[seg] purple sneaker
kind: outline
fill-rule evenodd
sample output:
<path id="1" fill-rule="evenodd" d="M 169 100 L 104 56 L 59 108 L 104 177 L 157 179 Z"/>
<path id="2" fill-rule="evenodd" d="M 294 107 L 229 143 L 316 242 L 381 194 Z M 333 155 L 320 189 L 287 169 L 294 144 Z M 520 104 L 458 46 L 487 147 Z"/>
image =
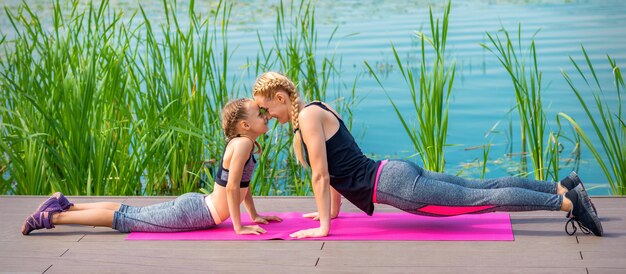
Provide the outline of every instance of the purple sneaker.
<path id="1" fill-rule="evenodd" d="M 51 218 L 52 214 L 58 213 L 63 211 L 56 197 L 52 196 L 39 205 L 38 209 L 30 216 L 27 218 L 22 226 L 22 235 L 28 235 L 31 231 L 44 228 L 54 228 L 51 222 Z"/>
<path id="2" fill-rule="evenodd" d="M 43 228 L 50 229 L 55 227 L 52 225 L 51 218 L 52 214 L 57 212 L 39 211 L 34 213 L 26 219 L 21 229 L 23 235 L 27 235 L 34 230 L 43 229 Z"/>
<path id="3" fill-rule="evenodd" d="M 70 203 L 68 199 L 60 192 L 57 192 L 53 194 L 52 197 L 55 197 L 58 201 L 63 211 L 65 211 L 69 209 L 69 208 L 75 204 L 71 203 Z"/>

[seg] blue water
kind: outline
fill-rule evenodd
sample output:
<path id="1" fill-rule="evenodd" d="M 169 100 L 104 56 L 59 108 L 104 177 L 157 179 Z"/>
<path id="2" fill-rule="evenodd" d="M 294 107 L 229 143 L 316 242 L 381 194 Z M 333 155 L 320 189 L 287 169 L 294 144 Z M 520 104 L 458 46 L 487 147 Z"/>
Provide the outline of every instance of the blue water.
<path id="1" fill-rule="evenodd" d="M 502 26 L 515 35 L 520 22 L 525 46 L 533 34 L 540 30 L 535 38 L 540 69 L 543 74 L 543 101 L 551 127 L 556 127 L 556 113 L 565 112 L 576 119 L 586 132 L 593 133 L 592 129 L 576 98 L 561 74 L 563 70 L 575 79 L 579 79 L 569 57 L 584 65 L 581 44 L 585 47 L 594 64 L 610 106 L 616 108 L 618 101 L 606 56 L 610 55 L 623 70 L 626 59 L 626 3 L 620 0 L 592 1 L 490 1 L 464 0 L 453 2 L 448 38 L 448 55 L 458 66 L 450 103 L 448 144 L 454 144 L 446 150 L 446 172 L 472 177 L 479 177 L 479 168 L 467 168 L 474 161 L 482 158 L 483 149 L 467 150 L 490 142 L 494 144 L 490 152 L 487 177 L 510 175 L 517 159 L 510 160 L 505 156 L 511 143 L 508 139 L 509 113 L 515 102 L 511 79 L 494 56 L 478 44 L 488 42 L 485 32 L 496 33 Z M 428 1 L 368 1 L 315 1 L 318 33 L 318 59 L 335 54 L 342 62 L 342 78 L 349 84 L 358 76 L 357 95 L 364 98 L 354 110 L 354 123 L 353 132 L 363 151 L 376 157 L 407 157 L 414 154 L 413 147 L 380 86 L 367 72 L 365 61 L 378 68 L 386 91 L 404 114 L 411 115 L 413 110 L 408 99 L 408 89 L 397 68 L 391 49 L 391 42 L 407 62 L 418 63 L 419 48 L 413 32 L 420 29 L 428 35 Z M 274 7 L 279 1 L 238 1 L 233 10 L 228 38 L 231 48 L 237 48 L 232 56 L 229 68 L 233 78 L 242 83 L 241 94 L 246 94 L 255 77 L 247 73 L 248 60 L 253 60 L 259 50 L 257 30 L 261 36 L 265 45 L 271 45 L 275 22 Z M 579 173 L 582 179 L 595 187 L 589 192 L 598 195 L 609 193 L 606 177 L 584 146 Z M 140 1 L 153 20 L 163 20 L 161 1 Z M 513 111 L 513 152 L 520 152 L 517 113 Z M 136 8 L 136 2 L 111 4 L 129 11 Z M 215 3 L 196 3 L 197 12 L 215 7 Z M 442 16 L 441 1 L 433 1 L 435 16 Z M 325 44 L 337 24 L 339 28 L 330 44 Z M 593 104 L 591 93 L 584 89 L 587 104 Z M 561 170 L 560 178 L 570 172 L 571 166 Z M 484 136 L 498 122 L 497 132 Z M 336 90 L 328 90 L 330 101 L 334 99 Z M 571 151 L 572 145 L 565 142 L 565 151 Z M 4 27 L 7 23 L 3 13 L 0 23 Z M 598 139 L 589 134 L 596 144 Z M 566 129 L 568 136 L 572 135 L 571 130 Z"/>

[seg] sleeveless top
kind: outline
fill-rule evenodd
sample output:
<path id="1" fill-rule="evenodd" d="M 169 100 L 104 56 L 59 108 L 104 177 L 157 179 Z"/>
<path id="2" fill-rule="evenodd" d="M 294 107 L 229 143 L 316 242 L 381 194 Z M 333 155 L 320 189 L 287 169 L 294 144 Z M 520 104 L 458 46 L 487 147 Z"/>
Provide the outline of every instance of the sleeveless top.
<path id="1" fill-rule="evenodd" d="M 339 129 L 334 135 L 325 142 L 329 175 L 330 175 L 330 185 L 343 196 L 360 209 L 369 215 L 373 215 L 374 207 L 372 200 L 375 176 L 378 168 L 379 162 L 368 158 L 363 154 L 349 131 L 341 119 L 332 111 L 321 102 L 315 101 L 306 105 L 305 108 L 314 105 L 319 107 L 333 114 L 339 122 Z M 305 159 L 309 164 L 309 159 L 306 144 L 302 141 Z"/>
<path id="2" fill-rule="evenodd" d="M 240 188 L 246 188 L 248 187 L 253 175 L 253 173 L 257 162 L 252 152 L 250 156 L 246 162 L 243 171 L 240 183 Z M 228 180 L 229 174 L 229 170 L 223 167 L 223 163 L 224 155 L 223 153 L 220 163 L 219 168 L 216 175 L 215 180 L 216 183 L 221 186 L 226 187 Z M 226 152 L 226 149 L 224 149 L 224 153 Z"/>

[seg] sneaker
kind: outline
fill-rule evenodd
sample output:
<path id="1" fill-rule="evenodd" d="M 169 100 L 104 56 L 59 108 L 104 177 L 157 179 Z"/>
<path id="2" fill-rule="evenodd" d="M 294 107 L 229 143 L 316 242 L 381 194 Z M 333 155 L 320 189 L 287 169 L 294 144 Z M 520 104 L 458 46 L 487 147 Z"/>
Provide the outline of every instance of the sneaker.
<path id="1" fill-rule="evenodd" d="M 35 213 L 44 211 L 51 212 L 62 212 L 63 210 L 60 204 L 58 199 L 54 196 L 52 196 L 48 198 L 48 199 L 41 203 Z"/>
<path id="2" fill-rule="evenodd" d="M 567 177 L 560 181 L 561 185 L 567 189 L 568 191 L 573 189 L 579 185 L 581 185 L 586 198 L 591 205 L 595 214 L 597 215 L 597 211 L 595 206 L 587 194 L 586 190 L 583 183 L 575 171 L 571 171 L 569 175 Z"/>
<path id="3" fill-rule="evenodd" d="M 575 171 L 571 171 L 569 175 L 565 178 L 560 181 L 560 184 L 568 190 L 568 191 L 574 188 L 580 184 L 582 184 L 582 183 L 577 174 Z"/>
<path id="4" fill-rule="evenodd" d="M 565 196 L 572 201 L 573 207 L 569 214 L 569 220 L 566 224 L 565 229 L 566 233 L 571 236 L 577 231 L 575 224 L 577 223 L 583 233 L 588 234 L 592 233 L 597 236 L 602 236 L 603 232 L 603 229 L 600 221 L 592 207 L 582 186 L 583 185 L 579 185 L 566 193 Z M 572 232 L 568 231 L 571 224 Z"/>
<path id="5" fill-rule="evenodd" d="M 57 212 L 39 211 L 34 213 L 25 220 L 22 226 L 21 230 L 23 235 L 27 235 L 34 230 L 43 229 L 43 228 L 50 229 L 55 227 L 52 225 L 51 218 L 52 214 Z"/>
<path id="6" fill-rule="evenodd" d="M 72 203 L 70 203 L 68 199 L 60 192 L 57 192 L 53 194 L 52 197 L 55 197 L 58 201 L 63 211 L 65 211 L 69 209 L 69 207 L 75 205 Z"/>
<path id="7" fill-rule="evenodd" d="M 63 210 L 56 197 L 52 196 L 40 204 L 36 211 L 24 221 L 24 223 L 22 226 L 22 235 L 28 235 L 32 231 L 38 229 L 47 228 L 49 229 L 54 227 L 51 222 L 51 218 L 52 214 L 62 212 Z"/>

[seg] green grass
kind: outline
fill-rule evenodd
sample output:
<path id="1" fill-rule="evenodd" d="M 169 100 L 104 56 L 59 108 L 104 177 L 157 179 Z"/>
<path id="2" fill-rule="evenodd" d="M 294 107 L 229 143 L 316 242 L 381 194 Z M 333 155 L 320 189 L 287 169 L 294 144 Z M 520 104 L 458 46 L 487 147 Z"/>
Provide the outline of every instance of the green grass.
<path id="1" fill-rule="evenodd" d="M 567 72 L 562 70 L 562 74 L 580 103 L 593 127 L 593 131 L 589 133 L 584 131 L 576 120 L 564 112 L 559 113 L 559 117 L 563 117 L 570 122 L 593 156 L 597 161 L 606 177 L 614 195 L 626 195 L 626 124 L 624 120 L 623 111 L 622 90 L 626 88 L 621 71 L 614 59 L 607 55 L 607 57 L 614 80 L 614 90 L 608 90 L 600 85 L 596 71 L 584 47 L 581 48 L 587 65 L 588 73 L 586 74 L 578 63 L 570 57 L 572 63 L 576 69 L 578 76 L 586 83 L 586 88 L 592 92 L 595 103 L 588 103 L 583 100 L 583 94 L 584 90 L 577 86 Z M 612 109 L 605 96 L 609 92 L 614 92 L 617 97 L 617 107 Z M 588 134 L 594 134 L 599 139 L 599 144 L 591 142 Z"/>
<path id="2" fill-rule="evenodd" d="M 293 81 L 305 102 L 316 100 L 327 101 L 327 92 L 331 87 L 339 95 L 345 89 L 349 88 L 343 82 L 339 68 L 340 60 L 336 59 L 335 54 L 321 56 L 318 52 L 319 41 L 315 22 L 315 10 L 311 3 L 306 1 L 300 1 L 286 5 L 282 3 L 276 7 L 276 27 L 272 37 L 272 44 L 265 45 L 259 33 L 258 40 L 261 49 L 257 56 L 255 66 L 249 66 L 251 76 L 256 76 L 266 71 L 279 71 L 283 73 Z M 292 153 L 284 154 L 292 149 L 292 129 L 275 125 L 261 143 L 265 150 L 262 156 L 274 160 L 263 163 L 259 166 L 255 177 L 251 184 L 256 189 L 260 189 L 260 195 L 311 195 L 310 173 L 298 164 L 295 157 Z M 359 97 L 355 94 L 356 79 L 354 79 L 348 98 L 339 98 L 333 102 L 336 108 L 350 127 L 352 119 L 351 109 L 359 103 Z M 267 188 L 268 183 L 274 184 L 278 182 L 289 182 L 284 188 L 277 187 Z M 336 27 L 334 33 L 322 45 L 327 46 L 333 44 Z"/>
<path id="3" fill-rule="evenodd" d="M 217 3 L 217 7 L 204 18 L 195 8 L 195 2 L 191 1 L 185 15 L 189 23 L 183 27 L 175 4 L 163 1 L 165 23 L 155 26 L 141 5 L 129 17 L 122 17 L 123 11 L 111 9 L 106 1 L 100 5 L 71 3 L 69 10 L 57 1 L 53 5 L 53 26 L 41 25 L 42 19 L 25 3 L 17 10 L 4 9 L 16 35 L 14 40 L 1 39 L 0 45 L 4 51 L 0 65 L 0 86 L 4 92 L 0 96 L 5 103 L 1 108 L 0 169 L 3 175 L 0 191 L 13 194 L 48 194 L 57 190 L 72 195 L 175 195 L 191 191 L 210 191 L 217 166 L 225 143 L 221 131 L 220 110 L 230 98 L 249 95 L 249 90 L 241 90 L 242 83 L 227 69 L 234 50 L 228 44 L 228 29 L 233 5 L 224 0 Z M 326 100 L 326 91 L 331 83 L 341 83 L 334 56 L 317 59 L 317 32 L 314 22 L 314 8 L 308 2 L 301 2 L 299 6 L 277 6 L 276 43 L 266 56 L 259 56 L 254 74 L 270 69 L 282 70 L 297 81 L 307 100 Z M 306 172 L 298 167 L 288 150 L 291 140 L 285 128 L 274 126 L 271 132 L 261 140 L 265 148 L 253 185 L 256 195 L 306 195 L 310 192 Z"/>
<path id="4" fill-rule="evenodd" d="M 449 100 L 455 76 L 456 65 L 453 61 L 451 65 L 446 64 L 446 45 L 451 4 L 449 0 L 444 10 L 441 26 L 439 19 L 434 20 L 432 6 L 429 11 L 431 38 L 420 32 L 416 33 L 421 40 L 421 62 L 419 71 L 413 71 L 410 64 L 405 64 L 392 44 L 392 50 L 398 67 L 408 87 L 411 100 L 417 121 L 417 126 L 410 124 L 412 118 L 403 114 L 391 98 L 387 95 L 391 104 L 395 111 L 412 143 L 417 155 L 421 158 L 425 169 L 438 172 L 443 172 L 445 168 L 445 151 L 448 128 L 448 118 Z M 384 88 L 374 69 L 366 62 L 367 69 L 375 78 L 380 86 Z M 430 51 L 426 46 L 427 42 L 434 52 L 434 59 L 430 64 L 427 60 L 426 53 Z"/>
<path id="5" fill-rule="evenodd" d="M 522 44 L 521 23 L 517 31 L 517 37 L 512 37 L 508 31 L 503 28 L 496 34 L 486 33 L 492 45 L 481 44 L 481 46 L 496 56 L 510 77 L 512 81 L 520 127 L 520 142 L 522 170 L 521 175 L 526 177 L 526 156 L 530 157 L 532 168 L 531 172 L 536 180 L 558 180 L 559 160 L 559 134 L 560 130 L 552 131 L 549 126 L 542 100 L 542 74 L 538 65 L 536 47 L 534 39 L 536 32 L 530 40 L 530 46 L 526 50 Z M 503 34 L 503 39 L 497 34 Z"/>
<path id="6" fill-rule="evenodd" d="M 335 45 L 337 28 L 324 40 L 318 38 L 314 5 L 307 1 L 281 3 L 273 7 L 276 21 L 270 42 L 258 33 L 259 51 L 239 78 L 228 66 L 236 49 L 230 46 L 228 36 L 230 22 L 235 6 L 226 0 L 215 3 L 211 12 L 197 11 L 193 0 L 185 11 L 163 0 L 165 22 L 157 26 L 141 6 L 134 10 L 113 10 L 106 1 L 98 5 L 55 1 L 49 18 L 42 18 L 25 3 L 15 10 L 3 9 L 11 24 L 14 37 L 0 37 L 0 119 L 0 194 L 49 194 L 58 190 L 70 195 L 176 195 L 191 191 L 211 192 L 213 175 L 225 144 L 220 125 L 220 109 L 232 97 L 250 96 L 251 83 L 242 83 L 242 78 L 254 78 L 266 70 L 280 71 L 295 81 L 305 100 L 329 100 L 352 129 L 352 112 L 362 100 L 357 91 L 359 76 L 350 80 L 342 78 L 341 57 L 334 54 L 322 55 L 318 47 L 331 47 Z M 550 128 L 541 98 L 543 89 L 534 40 L 526 47 L 522 47 L 521 26 L 515 38 L 503 29 L 496 35 L 488 34 L 491 45 L 482 45 L 498 58 L 512 81 L 521 137 L 520 158 L 522 175 L 527 175 L 526 162 L 529 157 L 535 179 L 557 179 L 558 171 L 569 158 L 562 155 L 565 141 L 571 142 L 574 165 L 580 165 L 580 143 L 584 142 L 599 163 L 608 180 L 614 194 L 625 194 L 626 128 L 623 116 L 621 93 L 625 86 L 619 67 L 609 56 L 619 105 L 612 110 L 604 97 L 608 89 L 601 87 L 595 70 L 584 49 L 588 72 L 571 59 L 580 77 L 594 93 L 595 104 L 584 103 L 581 89 L 567 73 L 563 74 L 592 124 L 600 144 L 593 144 L 574 119 L 562 112 L 556 117 L 557 128 Z M 420 32 L 419 66 L 414 67 L 392 47 L 393 58 L 408 88 L 414 113 L 405 115 L 388 95 L 389 101 L 426 169 L 444 172 L 449 103 L 457 66 L 448 56 L 446 45 L 451 6 L 449 1 L 440 20 L 430 11 L 430 36 Z M 292 136 L 290 128 L 272 123 L 268 134 L 259 138 L 264 150 L 252 183 L 254 195 L 311 195 L 309 172 L 301 168 L 290 151 Z M 381 77 L 394 72 L 389 64 L 381 72 L 366 62 L 367 70 L 384 90 Z M 485 176 L 494 136 L 482 148 L 481 178 Z M 570 137 L 563 133 L 561 118 L 577 133 Z M 508 140 L 513 143 L 513 129 L 510 121 Z"/>

